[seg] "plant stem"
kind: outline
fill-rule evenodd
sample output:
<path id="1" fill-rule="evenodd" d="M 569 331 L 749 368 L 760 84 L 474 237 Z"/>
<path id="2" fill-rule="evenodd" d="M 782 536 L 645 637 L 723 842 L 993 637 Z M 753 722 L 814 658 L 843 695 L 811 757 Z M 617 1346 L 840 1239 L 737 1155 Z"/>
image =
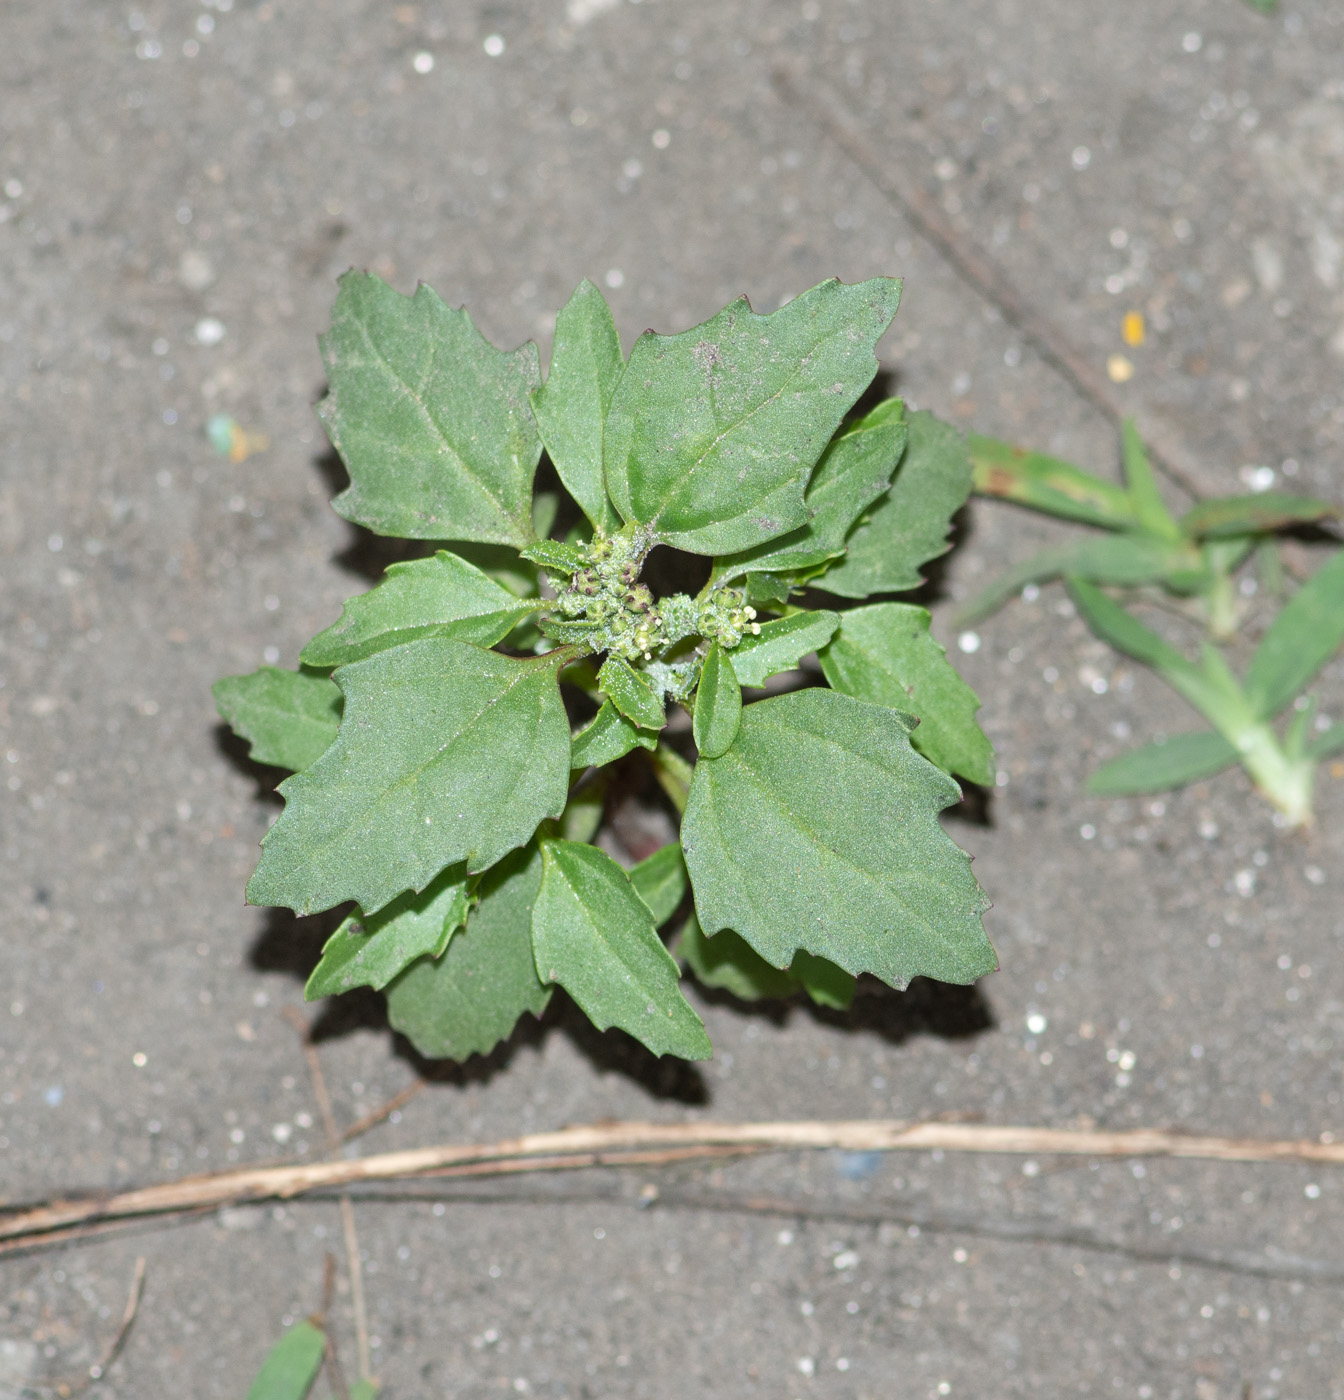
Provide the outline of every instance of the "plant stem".
<path id="1" fill-rule="evenodd" d="M 1284 814 L 1293 827 L 1311 824 L 1315 765 L 1310 759 L 1289 757 L 1268 723 L 1259 722 L 1225 735 L 1238 749 L 1243 767 L 1267 800 Z"/>
<path id="2" fill-rule="evenodd" d="M 660 742 L 657 748 L 650 755 L 657 779 L 679 814 L 685 813 L 694 767 L 667 745 Z"/>

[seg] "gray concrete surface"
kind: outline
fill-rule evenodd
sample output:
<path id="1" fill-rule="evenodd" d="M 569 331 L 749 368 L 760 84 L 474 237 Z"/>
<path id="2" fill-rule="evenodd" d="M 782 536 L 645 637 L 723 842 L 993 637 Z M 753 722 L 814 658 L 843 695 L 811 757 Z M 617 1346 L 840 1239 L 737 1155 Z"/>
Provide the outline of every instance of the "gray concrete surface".
<path id="1" fill-rule="evenodd" d="M 549 334 L 549 316 L 584 274 L 606 281 L 623 332 L 681 329 L 744 290 L 762 310 L 824 277 L 903 273 L 907 295 L 883 361 L 914 403 L 1104 468 L 1115 462 L 1115 431 L 964 285 L 833 142 L 799 93 L 832 93 L 896 181 L 921 189 L 1098 363 L 1124 352 L 1135 374 L 1115 392 L 1169 435 L 1203 488 L 1236 490 L 1244 468 L 1268 464 L 1288 483 L 1344 499 L 1344 11 L 1332 0 L 1292 0 L 1271 20 L 1232 0 L 887 0 L 250 4 L 50 2 L 0 12 L 0 893 L 6 933 L 0 1018 L 0 1193 L 11 1203 L 70 1187 L 111 1187 L 321 1146 L 302 1055 L 280 1009 L 298 1004 L 316 933 L 242 906 L 241 889 L 272 806 L 263 781 L 218 740 L 209 683 L 297 650 L 367 578 L 374 552 L 327 508 L 315 340 L 344 267 L 372 266 L 404 290 L 426 279 L 503 345 Z M 378 1369 L 390 1396 L 745 1397 L 1104 1396 L 1305 1400 L 1344 1396 L 1344 1179 L 1306 1169 L 819 1156 L 661 1172 L 662 1204 L 636 1211 L 639 1174 L 508 1185 L 513 1205 L 454 1199 L 367 1202 L 357 1208 Z M 963 657 L 1007 776 L 983 823 L 950 819 L 996 904 L 987 921 L 1004 966 L 972 999 L 931 989 L 870 1000 L 848 1021 L 793 1008 L 773 1017 L 700 997 L 719 1056 L 696 1071 L 670 1071 L 559 1013 L 485 1062 L 440 1075 L 365 1150 L 626 1116 L 658 1118 L 974 1114 L 993 1122 L 1175 1126 L 1195 1131 L 1317 1137 L 1341 1122 L 1344 780 L 1323 774 L 1316 830 L 1288 836 L 1235 773 L 1155 804 L 1094 801 L 1081 788 L 1089 764 L 1187 718 L 1179 702 L 1096 646 L 1051 589 L 983 626 L 981 649 Z M 115 1329 L 136 1254 L 149 1259 L 142 1312 L 102 1391 L 124 1397 L 239 1397 L 283 1322 L 317 1306 L 324 1252 L 341 1247 L 334 1205 L 252 1210 L 0 1264 L 0 1393 L 81 1374 Z M 417 1072 L 369 1000 L 320 1017 L 322 1056 L 342 1123 L 410 1083 Z M 944 583 L 952 598 L 1053 533 L 1041 521 L 976 505 Z M 235 465 L 211 452 L 202 425 L 218 411 L 269 437 L 269 449 Z M 744 1191 L 803 1202 L 780 1217 L 705 1207 Z M 353 1358 L 348 1293 L 332 1315 L 347 1367 Z M 1147 343 L 1127 350 L 1120 318 L 1145 314 Z M 1344 665 L 1323 686 L 1326 710 L 1344 711 Z"/>

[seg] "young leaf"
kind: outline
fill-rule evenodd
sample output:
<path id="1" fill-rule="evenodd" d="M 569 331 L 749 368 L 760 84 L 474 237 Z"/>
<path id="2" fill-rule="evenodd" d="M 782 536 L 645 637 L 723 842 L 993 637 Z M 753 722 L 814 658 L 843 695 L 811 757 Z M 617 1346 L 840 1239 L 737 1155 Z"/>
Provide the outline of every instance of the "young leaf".
<path id="1" fill-rule="evenodd" d="M 1181 529 L 1162 501 L 1150 463 L 1133 420 L 1126 418 L 1122 426 L 1122 455 L 1130 502 L 1139 528 L 1159 539 L 1178 542 L 1182 537 Z"/>
<path id="2" fill-rule="evenodd" d="M 697 763 L 682 829 L 683 849 L 701 923 L 710 932 L 731 927 L 773 966 L 788 967 L 798 947 L 826 958 L 853 973 L 872 972 L 893 986 L 904 987 L 916 974 L 964 984 L 995 969 L 997 961 L 979 920 L 987 904 L 963 854 L 938 824 L 937 813 L 961 795 L 951 778 L 911 750 L 907 726 L 895 712 L 820 688 L 770 698 L 744 708 L 738 734 L 727 754 Z"/>
<path id="3" fill-rule="evenodd" d="M 1006 499 L 1055 516 L 1113 530 L 1133 530 L 1139 523 L 1130 494 L 1115 485 L 1093 476 L 1064 461 L 986 437 L 971 435 L 967 442 L 974 473 L 974 490 L 979 494 Z"/>
<path id="4" fill-rule="evenodd" d="M 964 504 L 971 488 L 971 471 L 962 434 L 925 410 L 909 416 L 907 446 L 891 489 L 847 538 L 845 557 L 814 582 L 818 588 L 843 597 L 863 598 L 875 593 L 898 592 L 916 587 L 924 580 L 919 567 L 947 551 L 951 518 Z"/>
<path id="5" fill-rule="evenodd" d="M 847 1010 L 852 1003 L 855 991 L 856 980 L 853 975 L 825 959 L 799 949 L 795 954 L 790 969 L 791 974 L 798 979 L 812 1001 L 818 1005 L 837 1010 Z"/>
<path id="6" fill-rule="evenodd" d="M 343 702 L 340 690 L 328 676 L 306 671 L 288 671 L 266 665 L 250 675 L 221 678 L 211 689 L 219 713 L 232 729 L 250 743 L 249 757 L 255 762 L 300 771 L 315 761 L 334 742 L 340 722 Z"/>
<path id="7" fill-rule="evenodd" d="M 637 864 L 628 872 L 632 887 L 648 907 L 654 918 L 655 926 L 660 927 L 670 918 L 680 903 L 686 889 L 686 874 L 679 843 L 673 841 Z"/>
<path id="8" fill-rule="evenodd" d="M 1270 718 L 1290 702 L 1344 642 L 1344 549 L 1335 553 L 1289 600 L 1265 634 L 1245 674 L 1244 689 L 1248 702 L 1259 717 Z"/>
<path id="9" fill-rule="evenodd" d="M 592 721 L 573 736 L 570 761 L 573 770 L 590 766 L 599 767 L 617 760 L 637 746 L 653 751 L 658 745 L 657 731 L 642 729 L 620 713 L 610 699 L 605 701 Z"/>
<path id="10" fill-rule="evenodd" d="M 248 1391 L 247 1400 L 305 1400 L 323 1363 L 326 1351 L 326 1337 L 324 1332 L 310 1320 L 303 1320 L 286 1331 L 267 1356 L 260 1371 Z"/>
<path id="11" fill-rule="evenodd" d="M 320 339 L 330 390 L 318 409 L 350 475 L 352 484 L 332 502 L 338 513 L 381 534 L 418 539 L 472 540 L 522 546 L 534 538 L 530 514 L 532 483 L 541 445 L 527 396 L 540 382 L 538 353 L 531 341 L 512 353 L 499 352 L 479 334 L 465 310 L 451 310 L 424 284 L 406 298 L 371 274 L 350 271 L 341 278 L 330 331 Z"/>
<path id="12" fill-rule="evenodd" d="M 544 873 L 533 914 L 533 947 L 537 970 L 543 981 L 562 984 L 599 1030 L 616 1024 L 658 1054 L 673 1054 L 686 1059 L 708 1058 L 713 1051 L 701 1021 L 680 992 L 678 967 L 656 934 L 653 915 L 618 864 L 595 846 L 563 841 L 543 843 Z"/>
<path id="13" fill-rule="evenodd" d="M 1304 755 L 1311 763 L 1319 762 L 1344 749 L 1344 722 L 1336 721 L 1313 741 L 1305 746 Z"/>
<path id="14" fill-rule="evenodd" d="M 662 729 L 667 722 L 663 702 L 650 686 L 647 680 L 621 658 L 609 655 L 598 673 L 599 686 L 617 709 L 630 721 L 641 728 L 656 731 Z"/>
<path id="15" fill-rule="evenodd" d="M 575 544 L 542 538 L 521 551 L 522 557 L 541 566 L 551 574 L 569 576 L 584 568 L 588 558 L 583 550 Z"/>
<path id="16" fill-rule="evenodd" d="M 1099 537 L 1037 553 L 1001 576 L 957 610 L 954 617 L 956 625 L 974 622 L 994 612 L 1027 584 L 1068 576 L 1110 585 L 1129 586 L 1160 580 L 1165 582 L 1184 571 L 1194 574 L 1201 584 L 1207 576 L 1197 551 L 1188 545 L 1173 545 L 1142 534 L 1126 533 Z"/>
<path id="17" fill-rule="evenodd" d="M 819 656 L 824 674 L 833 690 L 916 716 L 921 722 L 910 738 L 915 748 L 938 766 L 984 786 L 994 783 L 993 748 L 974 718 L 981 702 L 946 659 L 945 649 L 929 634 L 930 615 L 925 609 L 906 604 L 882 603 L 849 610 L 841 615 L 839 631 Z"/>
<path id="18" fill-rule="evenodd" d="M 1268 492 L 1199 502 L 1180 519 L 1180 527 L 1185 534 L 1195 538 L 1206 539 L 1272 532 L 1293 525 L 1314 523 L 1339 516 L 1340 508 L 1318 499 Z"/>
<path id="19" fill-rule="evenodd" d="M 709 939 L 703 932 L 693 910 L 678 934 L 675 952 L 684 959 L 696 979 L 704 986 L 725 991 L 745 1001 L 788 998 L 801 990 L 801 983 L 788 971 L 771 966 L 731 929 L 723 929 Z"/>
<path id="20" fill-rule="evenodd" d="M 468 878 L 462 865 L 449 867 L 419 895 L 403 894 L 372 916 L 353 915 L 344 921 L 323 947 L 321 960 L 305 986 L 305 999 L 310 1001 L 367 986 L 379 991 L 407 966 L 421 956 L 440 958 L 454 932 L 464 923 L 468 908 Z"/>
<path id="21" fill-rule="evenodd" d="M 504 638 L 517 624 L 540 606 L 540 599 L 522 602 L 475 566 L 451 551 L 440 551 L 430 558 L 392 564 L 377 587 L 346 602 L 340 620 L 308 642 L 300 656 L 305 664 L 332 668 L 427 635 L 441 636 L 488 647 Z"/>
<path id="22" fill-rule="evenodd" d="M 1160 743 L 1153 743 L 1104 764 L 1091 775 L 1087 782 L 1087 791 L 1095 796 L 1116 797 L 1168 790 L 1208 777 L 1238 762 L 1239 755 L 1234 745 L 1215 731 L 1201 731 L 1175 735 Z"/>
<path id="23" fill-rule="evenodd" d="M 698 751 L 703 757 L 716 758 L 728 749 L 737 731 L 742 709 L 741 689 L 733 666 L 716 640 L 705 657 L 697 690 L 693 720 L 693 734 Z"/>
<path id="24" fill-rule="evenodd" d="M 663 542 L 696 554 L 722 554 L 748 549 L 806 523 L 804 491 L 813 468 L 842 419 L 876 374 L 874 347 L 896 313 L 901 284 L 888 278 L 852 285 L 825 281 L 768 316 L 756 315 L 743 297 L 697 328 L 669 337 L 646 332 L 636 343 L 613 398 L 605 425 L 604 464 L 608 493 L 624 520 L 649 526 Z"/>
<path id="25" fill-rule="evenodd" d="M 609 535 L 619 528 L 620 520 L 607 498 L 602 467 L 603 427 L 615 388 L 625 365 L 611 312 L 600 291 L 585 279 L 557 316 L 551 360 L 545 384 L 531 392 L 531 401 L 545 447 L 562 481 L 597 530 Z"/>
<path id="26" fill-rule="evenodd" d="M 387 994 L 389 1020 L 425 1057 L 464 1061 L 473 1053 L 487 1054 L 510 1034 L 525 1011 L 540 1017 L 553 992 L 538 980 L 532 954 L 531 919 L 543 872 L 539 843 L 534 841 L 492 868 L 481 881 L 478 906 L 468 916 L 466 927 L 451 938 L 446 952 L 437 960 L 421 958 L 392 983 Z"/>
<path id="27" fill-rule="evenodd" d="M 363 1378 L 349 1386 L 349 1400 L 376 1400 L 380 1388 L 377 1382 L 368 1378 Z"/>
<path id="28" fill-rule="evenodd" d="M 529 839 L 541 819 L 562 814 L 568 790 L 571 737 L 555 674 L 570 655 L 562 650 L 526 660 L 510 658 L 456 641 L 431 636 L 339 668 L 335 676 L 345 695 L 345 716 L 335 744 L 312 767 L 281 784 L 287 807 L 263 840 L 262 858 L 247 888 L 251 903 L 283 905 L 308 914 L 352 898 L 369 915 L 406 889 L 422 890 L 444 866 L 465 859 L 471 872 L 483 870 Z"/>
<path id="29" fill-rule="evenodd" d="M 796 613 L 762 624 L 758 634 L 748 633 L 728 655 L 740 685 L 762 687 L 771 675 L 795 668 L 803 657 L 824 647 L 840 622 L 840 615 L 827 609 Z"/>
<path id="30" fill-rule="evenodd" d="M 846 536 L 867 507 L 887 489 L 906 446 L 907 430 L 902 400 L 887 399 L 862 418 L 844 427 L 831 441 L 822 456 L 806 490 L 805 503 L 812 516 L 805 525 L 790 534 L 715 562 L 715 576 L 726 581 L 745 573 L 796 570 L 819 564 L 844 552 Z"/>

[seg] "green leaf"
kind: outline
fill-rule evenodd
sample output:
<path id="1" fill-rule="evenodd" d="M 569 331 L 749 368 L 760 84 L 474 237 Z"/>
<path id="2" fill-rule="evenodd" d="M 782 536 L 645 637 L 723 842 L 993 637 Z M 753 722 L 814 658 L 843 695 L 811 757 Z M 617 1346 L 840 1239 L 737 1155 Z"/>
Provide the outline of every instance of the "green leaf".
<path id="1" fill-rule="evenodd" d="M 801 990 L 801 983 L 788 971 L 771 966 L 731 929 L 720 930 L 710 939 L 703 932 L 693 911 L 681 929 L 674 949 L 686 962 L 695 978 L 704 986 L 721 990 L 746 1001 L 788 998 Z"/>
<path id="2" fill-rule="evenodd" d="M 846 556 L 815 581 L 815 586 L 835 595 L 860 599 L 875 593 L 899 592 L 917 587 L 923 581 L 920 566 L 947 551 L 951 519 L 964 504 L 971 488 L 971 470 L 962 433 L 923 410 L 909 415 L 908 443 L 891 489 L 848 536 Z"/>
<path id="3" fill-rule="evenodd" d="M 1199 571 L 1199 579 L 1206 577 L 1199 554 L 1187 546 L 1174 546 L 1145 535 L 1125 533 L 1093 538 L 1080 543 L 1042 551 L 1010 570 L 957 610 L 953 621 L 958 625 L 974 622 L 994 612 L 1026 584 L 1068 576 L 1110 585 L 1129 586 L 1165 580 L 1184 571 Z"/>
<path id="4" fill-rule="evenodd" d="M 641 728 L 654 731 L 661 730 L 667 722 L 663 703 L 646 679 L 621 658 L 608 655 L 598 674 L 599 686 L 619 711 L 629 720 Z"/>
<path id="5" fill-rule="evenodd" d="M 856 980 L 853 975 L 829 961 L 799 949 L 795 954 L 790 969 L 791 974 L 797 978 L 813 1002 L 824 1007 L 844 1011 L 851 1006 L 855 992 Z"/>
<path id="6" fill-rule="evenodd" d="M 1306 745 L 1304 750 L 1306 758 L 1313 762 L 1319 762 L 1344 749 L 1344 722 L 1335 722 L 1312 742 Z"/>
<path id="7" fill-rule="evenodd" d="M 771 675 L 796 668 L 803 657 L 824 647 L 840 622 L 840 615 L 827 609 L 796 613 L 762 624 L 758 634 L 748 633 L 728 655 L 740 685 L 762 687 Z"/>
<path id="8" fill-rule="evenodd" d="M 1066 586 L 1084 621 L 1095 634 L 1119 651 L 1151 666 L 1194 707 L 1211 720 L 1240 700 L 1240 693 L 1228 690 L 1212 681 L 1206 671 L 1190 662 L 1175 648 L 1145 627 L 1123 608 L 1090 583 L 1076 578 L 1065 578 Z"/>
<path id="9" fill-rule="evenodd" d="M 693 719 L 693 734 L 698 751 L 703 757 L 716 758 L 728 749 L 737 731 L 742 709 L 741 689 L 733 666 L 716 640 L 705 657 L 697 689 Z"/>
<path id="10" fill-rule="evenodd" d="M 1339 516 L 1340 508 L 1322 500 L 1273 492 L 1267 492 L 1200 502 L 1181 518 L 1180 527 L 1186 535 L 1202 539 L 1272 532 L 1293 525 L 1314 523 Z"/>
<path id="11" fill-rule="evenodd" d="M 392 983 L 387 995 L 389 1021 L 427 1058 L 464 1061 L 473 1053 L 487 1054 L 511 1033 L 523 1013 L 541 1016 L 553 992 L 538 980 L 532 953 L 531 920 L 543 872 L 539 843 L 534 841 L 492 868 L 481 881 L 478 906 L 469 914 L 465 929 L 454 935 L 441 959 L 421 958 Z"/>
<path id="12" fill-rule="evenodd" d="M 805 525 L 787 536 L 715 561 L 715 576 L 726 581 L 748 572 L 794 570 L 810 567 L 843 553 L 847 534 L 867 507 L 886 491 L 906 445 L 907 431 L 902 400 L 887 399 L 862 418 L 844 427 L 831 441 L 822 456 L 806 490 L 805 503 L 811 517 Z"/>
<path id="13" fill-rule="evenodd" d="M 549 539 L 544 539 L 536 542 L 521 551 L 522 557 L 539 565 L 550 573 L 556 575 L 570 576 L 584 568 L 587 562 L 586 552 L 577 545 Z"/>
<path id="14" fill-rule="evenodd" d="M 335 740 L 341 717 L 343 701 L 339 689 L 328 676 L 307 671 L 288 671 L 266 665 L 250 675 L 221 678 L 211 689 L 219 713 L 232 729 L 250 744 L 249 757 L 256 762 L 299 771 L 313 763 Z"/>
<path id="15" fill-rule="evenodd" d="M 1087 780 L 1087 791 L 1095 796 L 1114 797 L 1169 790 L 1208 777 L 1237 762 L 1239 755 L 1234 745 L 1213 730 L 1174 735 L 1162 742 L 1150 744 L 1102 765 Z"/>
<path id="16" fill-rule="evenodd" d="M 624 363 L 612 314 L 599 289 L 585 279 L 558 314 L 550 364 L 545 384 L 532 392 L 531 401 L 545 447 L 563 483 L 596 529 L 610 535 L 619 528 L 620 520 L 607 498 L 602 465 L 603 427 Z"/>
<path id="17" fill-rule="evenodd" d="M 756 315 L 743 297 L 700 326 L 670 337 L 647 332 L 637 341 L 611 403 L 605 427 L 604 462 L 607 490 L 623 519 L 650 527 L 661 541 L 696 554 L 723 554 L 747 549 L 803 525 L 809 517 L 803 496 L 810 474 L 843 417 L 876 374 L 875 345 L 895 315 L 900 293 L 898 281 L 881 278 L 849 286 L 831 280 L 811 289 L 770 315 Z"/>
<path id="18" fill-rule="evenodd" d="M 332 502 L 338 513 L 381 534 L 418 539 L 472 540 L 522 546 L 532 540 L 531 491 L 541 445 L 527 396 L 540 382 L 538 353 L 531 341 L 512 353 L 499 352 L 480 335 L 465 310 L 450 310 L 428 286 L 420 285 L 412 297 L 404 297 L 372 274 L 350 271 L 341 278 L 330 330 L 320 341 L 330 389 L 318 409 L 351 477 L 351 485 Z"/>
<path id="19" fill-rule="evenodd" d="M 737 737 L 726 755 L 697 763 L 682 829 L 683 850 L 702 926 L 711 932 L 731 927 L 774 967 L 788 967 L 798 947 L 826 958 L 853 973 L 870 972 L 901 988 L 916 974 L 964 984 L 995 969 L 997 961 L 979 920 L 987 904 L 966 858 L 942 829 L 936 814 L 961 796 L 953 780 L 911 749 L 907 726 L 895 712 L 820 688 L 765 699 L 744 709 Z"/>
<path id="20" fill-rule="evenodd" d="M 321 960 L 305 986 L 305 999 L 310 1001 L 346 992 L 364 985 L 380 991 L 404 968 L 421 956 L 440 958 L 454 932 L 464 924 L 468 909 L 468 878 L 462 865 L 450 866 L 419 895 L 403 894 L 375 914 L 367 917 L 357 914 L 346 919 L 323 946 Z"/>
<path id="21" fill-rule="evenodd" d="M 516 549 L 503 545 L 460 542 L 455 544 L 452 551 L 467 560 L 519 599 L 537 599 L 540 593 L 539 572 L 535 566 L 522 558 Z"/>
<path id="22" fill-rule="evenodd" d="M 1126 417 L 1122 425 L 1122 455 L 1130 502 L 1139 528 L 1159 539 L 1178 542 L 1182 537 L 1182 530 L 1163 502 L 1146 452 L 1133 420 Z"/>
<path id="23" fill-rule="evenodd" d="M 961 679 L 930 632 L 930 614 L 924 608 L 898 603 L 880 603 L 842 613 L 839 631 L 820 655 L 821 666 L 831 687 L 853 697 L 916 716 L 921 722 L 910 737 L 915 748 L 938 766 L 984 786 L 994 783 L 993 748 L 975 720 L 980 703 L 974 691 Z"/>
<path id="24" fill-rule="evenodd" d="M 599 773 L 572 792 L 559 824 L 559 834 L 570 841 L 589 842 L 599 829 L 604 815 L 607 784 L 605 775 Z"/>
<path id="25" fill-rule="evenodd" d="M 353 898 L 368 915 L 406 889 L 421 890 L 447 865 L 466 859 L 470 872 L 486 869 L 529 838 L 542 818 L 560 816 L 568 794 L 570 731 L 555 676 L 570 654 L 561 650 L 536 658 L 514 659 L 446 638 L 425 638 L 342 667 L 335 674 L 345 696 L 345 715 L 336 742 L 312 767 L 280 784 L 287 807 L 263 840 L 262 859 L 247 888 L 251 903 L 284 905 L 307 914 Z"/>
<path id="26" fill-rule="evenodd" d="M 644 730 L 624 717 L 610 700 L 605 700 L 594 719 L 573 736 L 570 761 L 573 770 L 590 766 L 599 767 L 617 760 L 637 746 L 652 750 L 658 746 L 657 730 Z"/>
<path id="27" fill-rule="evenodd" d="M 376 1381 L 366 1378 L 356 1382 L 349 1387 L 349 1400 L 376 1400 L 380 1388 Z"/>
<path id="28" fill-rule="evenodd" d="M 285 1333 L 268 1354 L 259 1373 L 249 1389 L 247 1400 L 305 1400 L 324 1361 L 326 1349 L 326 1334 L 311 1321 L 305 1320 L 296 1324 Z"/>
<path id="29" fill-rule="evenodd" d="M 680 903 L 686 888 L 686 874 L 679 843 L 671 842 L 637 864 L 628 872 L 632 887 L 648 907 L 654 918 L 655 925 L 661 927 L 672 915 Z"/>
<path id="30" fill-rule="evenodd" d="M 1290 702 L 1344 642 L 1344 549 L 1333 554 L 1284 606 L 1262 639 L 1245 676 L 1244 689 L 1248 702 L 1259 717 L 1270 718 Z"/>
<path id="31" fill-rule="evenodd" d="M 540 601 L 522 602 L 483 572 L 451 551 L 439 551 L 433 557 L 390 565 L 383 582 L 370 591 L 346 601 L 340 620 L 308 642 L 300 657 L 308 665 L 329 667 L 341 665 L 425 636 L 441 636 L 488 647 L 503 639 L 517 624 L 540 606 Z"/>
<path id="32" fill-rule="evenodd" d="M 673 1054 L 685 1059 L 709 1058 L 713 1051 L 701 1021 L 680 992 L 678 967 L 656 934 L 653 915 L 616 861 L 594 846 L 562 840 L 543 844 L 544 874 L 533 915 L 533 950 L 541 980 L 561 984 L 599 1030 L 618 1025 L 657 1054 Z"/>
<path id="33" fill-rule="evenodd" d="M 967 443 L 974 472 L 975 493 L 1005 499 L 1055 516 L 1113 530 L 1131 530 L 1139 523 L 1129 493 L 1064 461 L 987 437 L 971 434 Z"/>

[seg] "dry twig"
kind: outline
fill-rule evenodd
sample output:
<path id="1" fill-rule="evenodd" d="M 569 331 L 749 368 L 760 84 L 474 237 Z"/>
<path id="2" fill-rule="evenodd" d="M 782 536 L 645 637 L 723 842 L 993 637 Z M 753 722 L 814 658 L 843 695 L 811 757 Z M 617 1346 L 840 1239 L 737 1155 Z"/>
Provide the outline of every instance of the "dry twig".
<path id="1" fill-rule="evenodd" d="M 332 1191 L 351 1184 L 418 1177 L 460 1168 L 475 1174 L 551 1170 L 564 1166 L 613 1165 L 636 1158 L 645 1166 L 680 1155 L 687 1149 L 895 1151 L 906 1150 L 1025 1155 L 1061 1155 L 1106 1158 L 1177 1158 L 1224 1162 L 1344 1165 L 1344 1143 L 1195 1136 L 1162 1130 L 1093 1131 L 988 1125 L 948 1121 L 913 1123 L 900 1120 L 806 1121 L 795 1122 L 654 1124 L 633 1122 L 593 1125 L 527 1135 L 491 1144 L 446 1144 L 358 1158 L 278 1166 L 259 1166 L 187 1178 L 92 1199 L 58 1200 L 0 1218 L 0 1240 L 13 1248 L 30 1248 L 59 1232 L 103 1222 L 274 1199 L 287 1200 L 315 1191 Z"/>

